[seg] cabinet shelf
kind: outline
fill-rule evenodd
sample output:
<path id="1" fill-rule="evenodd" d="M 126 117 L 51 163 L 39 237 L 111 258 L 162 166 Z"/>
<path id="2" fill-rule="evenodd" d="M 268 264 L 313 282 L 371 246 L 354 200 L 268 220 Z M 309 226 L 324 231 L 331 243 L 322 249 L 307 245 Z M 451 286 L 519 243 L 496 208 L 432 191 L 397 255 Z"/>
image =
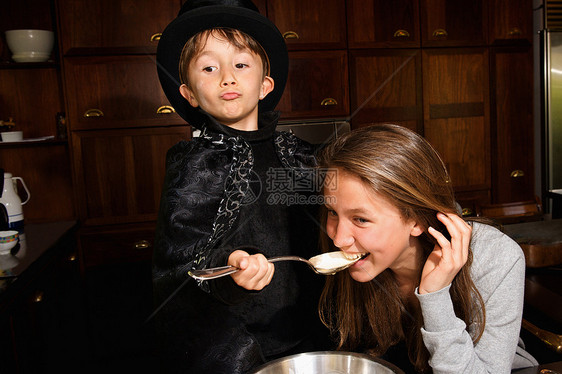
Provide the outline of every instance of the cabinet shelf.
<path id="1" fill-rule="evenodd" d="M 52 68 L 58 68 L 59 64 L 53 60 L 49 60 L 45 62 L 39 62 L 19 63 L 11 61 L 3 60 L 0 63 L 0 69 L 29 69 Z"/>
<path id="2" fill-rule="evenodd" d="M 32 139 L 28 139 L 23 141 L 9 142 L 0 142 L 0 148 L 10 148 L 21 147 L 44 146 L 49 146 L 64 145 L 68 144 L 68 140 L 64 139 L 52 139 L 54 138 L 46 139 L 39 138 L 36 140 Z"/>

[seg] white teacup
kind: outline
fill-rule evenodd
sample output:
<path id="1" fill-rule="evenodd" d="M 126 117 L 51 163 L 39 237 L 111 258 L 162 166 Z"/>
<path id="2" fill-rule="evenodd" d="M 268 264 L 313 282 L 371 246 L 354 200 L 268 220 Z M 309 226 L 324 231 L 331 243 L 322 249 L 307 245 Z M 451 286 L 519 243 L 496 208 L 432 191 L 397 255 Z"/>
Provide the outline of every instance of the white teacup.
<path id="1" fill-rule="evenodd" d="M 10 230 L 6 231 L 0 231 L 0 254 L 8 254 L 13 247 L 15 247 L 18 242 L 19 238 L 18 231 L 13 230 Z"/>

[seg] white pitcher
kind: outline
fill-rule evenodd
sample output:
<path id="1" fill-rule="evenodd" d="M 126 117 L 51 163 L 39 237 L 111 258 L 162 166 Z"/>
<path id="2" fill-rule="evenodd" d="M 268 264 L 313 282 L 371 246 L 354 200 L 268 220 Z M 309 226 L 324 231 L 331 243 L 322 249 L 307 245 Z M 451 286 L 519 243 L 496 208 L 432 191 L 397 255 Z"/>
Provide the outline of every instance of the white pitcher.
<path id="1" fill-rule="evenodd" d="M 31 196 L 29 191 L 24 181 L 21 177 L 12 177 L 12 173 L 4 173 L 4 177 L 3 190 L 0 199 L 0 203 L 5 206 L 8 214 L 10 229 L 20 231 L 18 232 L 23 232 L 24 227 L 24 217 L 22 207 L 24 204 L 28 202 Z M 17 181 L 20 181 L 27 194 L 26 200 L 22 202 L 17 192 Z"/>

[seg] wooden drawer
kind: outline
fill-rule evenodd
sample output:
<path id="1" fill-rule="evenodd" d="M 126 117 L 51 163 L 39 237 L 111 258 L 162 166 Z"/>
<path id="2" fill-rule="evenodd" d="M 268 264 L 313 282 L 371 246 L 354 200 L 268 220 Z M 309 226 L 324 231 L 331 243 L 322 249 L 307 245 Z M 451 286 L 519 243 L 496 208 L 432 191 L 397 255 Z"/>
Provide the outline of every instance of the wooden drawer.
<path id="1" fill-rule="evenodd" d="M 128 127 L 144 127 L 185 124 L 170 105 L 159 83 L 154 56 L 150 55 L 141 55 L 137 56 L 106 56 L 84 57 L 67 57 L 64 61 L 64 71 L 67 93 L 68 115 L 68 122 L 71 130 L 119 128 Z"/>
<path id="2" fill-rule="evenodd" d="M 110 227 L 87 228 L 83 229 L 79 232 L 79 244 L 81 259 L 81 263 L 84 268 L 100 265 L 115 263 L 146 261 L 151 261 L 154 239 L 155 223 L 144 223 L 132 225 L 122 225 Z"/>

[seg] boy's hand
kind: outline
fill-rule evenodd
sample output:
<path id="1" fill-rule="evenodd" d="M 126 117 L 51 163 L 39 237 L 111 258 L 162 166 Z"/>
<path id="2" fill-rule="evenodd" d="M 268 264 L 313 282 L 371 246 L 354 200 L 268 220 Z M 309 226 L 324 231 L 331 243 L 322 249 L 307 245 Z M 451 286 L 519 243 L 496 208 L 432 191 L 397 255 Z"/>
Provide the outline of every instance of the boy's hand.
<path id="1" fill-rule="evenodd" d="M 261 290 L 270 283 L 275 269 L 273 264 L 267 261 L 266 257 L 261 254 L 250 255 L 246 252 L 241 250 L 236 250 L 229 255 L 228 264 L 237 267 L 241 270 L 231 275 L 234 281 L 240 286 L 248 290 Z"/>
<path id="2" fill-rule="evenodd" d="M 438 213 L 437 217 L 446 227 L 451 237 L 449 242 L 445 236 L 431 227 L 427 230 L 438 242 L 433 251 L 429 256 L 424 266 L 418 291 L 421 294 L 433 292 L 437 291 L 449 285 L 466 262 L 468 257 L 468 252 L 472 231 L 472 227 L 466 223 L 463 219 L 454 214 L 448 214 Z"/>

